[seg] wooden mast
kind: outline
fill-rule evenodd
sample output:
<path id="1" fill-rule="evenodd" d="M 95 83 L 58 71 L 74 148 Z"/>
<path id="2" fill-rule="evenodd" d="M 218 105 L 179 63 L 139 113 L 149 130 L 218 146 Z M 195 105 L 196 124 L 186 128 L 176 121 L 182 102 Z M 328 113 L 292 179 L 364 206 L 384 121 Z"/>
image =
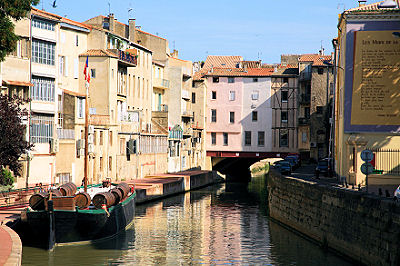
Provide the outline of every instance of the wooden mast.
<path id="1" fill-rule="evenodd" d="M 88 101 L 89 95 L 89 82 L 86 80 L 85 84 L 86 88 L 85 110 L 85 137 L 84 160 L 84 191 L 87 192 L 88 170 L 88 138 L 89 112 L 89 105 Z"/>

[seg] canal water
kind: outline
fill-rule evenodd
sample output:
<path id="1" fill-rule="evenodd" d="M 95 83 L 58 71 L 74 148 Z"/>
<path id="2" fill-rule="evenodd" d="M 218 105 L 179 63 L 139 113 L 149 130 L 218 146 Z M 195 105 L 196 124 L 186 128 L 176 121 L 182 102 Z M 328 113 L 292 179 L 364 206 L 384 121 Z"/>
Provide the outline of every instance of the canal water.
<path id="1" fill-rule="evenodd" d="M 267 215 L 267 198 L 265 177 L 252 177 L 252 182 L 245 184 L 220 184 L 172 197 L 159 201 L 137 206 L 136 216 L 133 227 L 112 240 L 90 245 L 63 247 L 57 247 L 51 252 L 29 247 L 23 247 L 23 254 L 22 265 L 186 265 L 310 265 L 351 265 L 343 259 L 323 250 L 317 245 L 299 236 L 270 220 Z"/>

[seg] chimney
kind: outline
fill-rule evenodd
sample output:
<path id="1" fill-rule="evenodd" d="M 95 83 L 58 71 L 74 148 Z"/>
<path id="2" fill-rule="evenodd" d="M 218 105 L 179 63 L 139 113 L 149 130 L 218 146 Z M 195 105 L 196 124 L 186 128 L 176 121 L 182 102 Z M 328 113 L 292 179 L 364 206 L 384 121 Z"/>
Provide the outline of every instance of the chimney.
<path id="1" fill-rule="evenodd" d="M 113 13 L 110 13 L 109 16 L 109 28 L 110 32 L 114 32 L 115 28 L 115 18 Z"/>
<path id="2" fill-rule="evenodd" d="M 178 58 L 178 50 L 174 49 L 171 55 L 173 58 Z"/>
<path id="3" fill-rule="evenodd" d="M 128 25 L 129 29 L 128 33 L 129 37 L 128 35 L 129 40 L 133 43 L 135 42 L 135 19 L 131 18 L 129 20 L 129 27 Z"/>
<path id="4" fill-rule="evenodd" d="M 367 1 L 365 0 L 359 0 L 358 3 L 359 3 L 359 7 L 364 6 L 365 6 Z"/>

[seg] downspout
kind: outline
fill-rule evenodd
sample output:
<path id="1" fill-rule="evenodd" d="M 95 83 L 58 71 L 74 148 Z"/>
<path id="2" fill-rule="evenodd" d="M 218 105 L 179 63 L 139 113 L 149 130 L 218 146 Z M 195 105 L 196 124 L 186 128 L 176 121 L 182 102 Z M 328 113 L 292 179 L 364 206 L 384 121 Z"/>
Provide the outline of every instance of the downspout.
<path id="1" fill-rule="evenodd" d="M 32 82 L 32 16 L 30 13 L 29 20 L 29 30 L 30 30 L 29 34 L 30 38 L 29 37 L 30 46 L 29 65 L 29 74 L 31 84 Z M 25 185 L 27 189 L 29 186 L 30 166 L 30 165 L 32 158 L 30 150 L 28 153 L 27 160 L 27 171 Z M 31 110 L 31 101 L 29 101 L 28 123 L 27 128 L 28 136 L 28 140 L 29 144 L 31 144 L 30 137 L 30 130 Z M 29 99 L 31 95 L 31 86 L 29 86 L 28 89 Z"/>

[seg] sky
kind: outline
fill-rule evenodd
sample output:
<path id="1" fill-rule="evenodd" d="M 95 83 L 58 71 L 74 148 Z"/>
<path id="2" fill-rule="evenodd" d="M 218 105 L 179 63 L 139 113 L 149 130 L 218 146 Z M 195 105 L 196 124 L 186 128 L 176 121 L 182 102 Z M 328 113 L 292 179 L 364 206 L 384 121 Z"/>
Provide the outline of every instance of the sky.
<path id="1" fill-rule="evenodd" d="M 338 15 L 345 10 L 358 6 L 357 0 L 264 0 L 204 0 L 200 1 L 180 0 L 56 0 L 56 8 L 52 8 L 54 0 L 41 0 L 37 8 L 81 22 L 98 15 L 106 15 L 111 11 L 119 21 L 128 24 L 128 18 L 136 18 L 136 26 L 141 26 L 142 30 L 168 39 L 171 51 L 176 48 L 179 52 L 179 58 L 192 61 L 204 61 L 208 55 L 241 55 L 246 60 L 261 60 L 265 63 L 280 63 L 280 54 L 293 54 L 316 53 L 321 49 L 321 43 L 326 55 L 332 53 L 332 45 L 331 40 L 337 36 Z M 366 3 L 377 2 L 371 0 Z"/>

